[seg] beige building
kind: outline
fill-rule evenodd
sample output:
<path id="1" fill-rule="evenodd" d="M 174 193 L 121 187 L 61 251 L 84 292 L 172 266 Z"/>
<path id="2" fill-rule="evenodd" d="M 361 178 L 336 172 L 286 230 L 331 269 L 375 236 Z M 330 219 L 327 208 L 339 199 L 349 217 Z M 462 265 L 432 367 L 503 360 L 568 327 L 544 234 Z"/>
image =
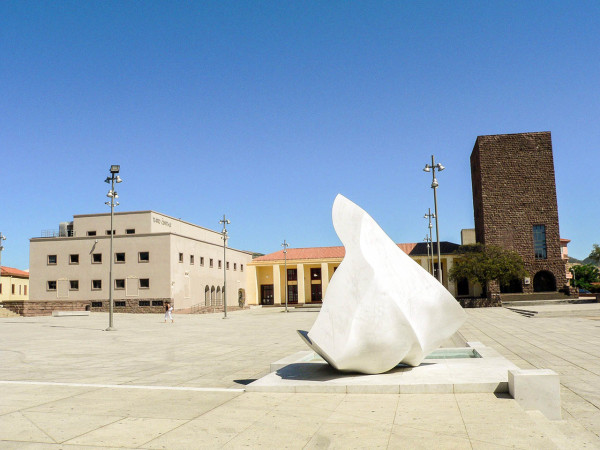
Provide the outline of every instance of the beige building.
<path id="1" fill-rule="evenodd" d="M 27 300 L 29 297 L 29 272 L 9 267 L 3 266 L 0 269 L 0 301 L 21 300 Z"/>
<path id="2" fill-rule="evenodd" d="M 285 271 L 286 265 L 283 250 L 256 258 L 247 266 L 247 300 L 248 304 L 273 305 L 280 305 L 285 304 L 285 289 L 287 276 L 288 294 L 288 304 L 302 304 L 321 303 L 330 280 L 345 255 L 345 247 L 288 248 L 287 252 L 287 275 Z M 448 280 L 448 272 L 453 265 L 455 256 L 453 252 L 458 248 L 457 244 L 446 242 L 440 242 L 443 285 L 455 296 L 467 296 L 475 294 L 473 287 L 466 283 L 455 283 Z M 426 243 L 397 244 L 407 254 L 424 268 L 431 272 L 431 264 Z M 437 260 L 433 264 L 437 271 Z"/>
<path id="3" fill-rule="evenodd" d="M 245 299 L 246 281 L 246 265 L 252 260 L 252 253 L 227 247 L 225 262 L 221 233 L 152 211 L 114 213 L 113 226 L 113 254 L 110 256 L 110 214 L 75 215 L 72 222 L 61 223 L 58 233 L 46 233 L 46 237 L 30 239 L 30 300 L 35 301 L 86 301 L 92 310 L 107 310 L 109 295 L 109 262 L 113 257 L 113 296 L 116 311 L 161 311 L 166 300 L 172 302 L 176 310 L 208 306 L 217 307 L 223 305 L 224 268 L 226 272 L 227 305 L 238 305 L 238 298 Z"/>

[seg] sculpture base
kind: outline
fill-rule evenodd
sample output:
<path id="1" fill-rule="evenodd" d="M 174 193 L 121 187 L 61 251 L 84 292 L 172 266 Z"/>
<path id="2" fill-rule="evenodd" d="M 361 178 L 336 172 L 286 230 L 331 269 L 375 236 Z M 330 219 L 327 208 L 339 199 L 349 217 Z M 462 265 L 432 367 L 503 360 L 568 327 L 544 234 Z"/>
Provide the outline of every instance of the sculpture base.
<path id="1" fill-rule="evenodd" d="M 518 369 L 516 365 L 506 359 L 493 349 L 485 346 L 478 342 L 469 342 L 467 348 L 451 348 L 439 349 L 434 352 L 417 367 L 399 366 L 383 374 L 369 375 L 353 373 L 343 373 L 334 369 L 313 351 L 302 351 L 271 364 L 271 373 L 246 386 L 246 391 L 265 392 L 328 393 L 380 393 L 384 394 L 423 393 L 483 393 L 487 392 L 508 393 L 508 370 Z"/>

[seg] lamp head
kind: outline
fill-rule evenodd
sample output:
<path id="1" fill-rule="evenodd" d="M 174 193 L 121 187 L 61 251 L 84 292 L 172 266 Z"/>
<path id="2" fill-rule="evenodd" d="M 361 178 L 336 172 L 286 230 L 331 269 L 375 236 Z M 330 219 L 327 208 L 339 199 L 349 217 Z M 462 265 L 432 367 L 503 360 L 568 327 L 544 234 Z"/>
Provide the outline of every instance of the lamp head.
<path id="1" fill-rule="evenodd" d="M 114 197 L 114 193 L 113 190 L 109 190 L 109 191 L 106 195 L 107 197 L 112 198 Z"/>
<path id="2" fill-rule="evenodd" d="M 442 171 L 446 168 L 440 163 L 439 163 L 436 165 L 438 170 L 441 171 Z"/>
<path id="3" fill-rule="evenodd" d="M 111 179 L 112 178 L 108 177 L 104 180 L 105 182 L 110 184 L 111 183 Z"/>
<path id="4" fill-rule="evenodd" d="M 437 179 L 434 179 L 431 185 L 432 188 L 437 188 L 439 185 L 437 181 Z"/>
<path id="5" fill-rule="evenodd" d="M 110 173 L 112 174 L 116 174 L 119 173 L 120 169 L 120 165 L 111 165 L 110 169 Z"/>
<path id="6" fill-rule="evenodd" d="M 117 183 L 121 183 L 123 180 L 117 175 L 115 179 L 116 184 Z"/>
<path id="7" fill-rule="evenodd" d="M 430 172 L 430 166 L 426 164 L 425 168 L 422 170 L 425 172 Z"/>

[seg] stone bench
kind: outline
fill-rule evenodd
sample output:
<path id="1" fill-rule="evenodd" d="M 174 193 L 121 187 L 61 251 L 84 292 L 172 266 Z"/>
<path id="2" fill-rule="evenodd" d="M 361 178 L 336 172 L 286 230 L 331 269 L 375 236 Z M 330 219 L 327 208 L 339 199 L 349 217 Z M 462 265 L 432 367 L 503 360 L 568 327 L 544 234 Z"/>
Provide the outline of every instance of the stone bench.
<path id="1" fill-rule="evenodd" d="M 75 316 L 88 316 L 90 315 L 90 311 L 56 311 L 56 310 L 52 312 L 52 316 L 54 317 Z"/>

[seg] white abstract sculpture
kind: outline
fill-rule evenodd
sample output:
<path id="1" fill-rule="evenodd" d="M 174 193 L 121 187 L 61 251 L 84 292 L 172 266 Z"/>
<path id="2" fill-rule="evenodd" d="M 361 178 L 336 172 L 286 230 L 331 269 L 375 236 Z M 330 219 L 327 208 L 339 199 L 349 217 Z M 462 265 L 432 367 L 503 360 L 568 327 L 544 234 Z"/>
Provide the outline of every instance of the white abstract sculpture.
<path id="1" fill-rule="evenodd" d="M 366 212 L 342 195 L 338 195 L 334 202 L 332 213 L 334 227 L 346 250 L 345 258 L 335 272 L 328 286 L 321 311 L 309 333 L 298 331 L 307 344 L 335 368 L 341 371 L 354 371 L 368 374 L 383 373 L 402 363 L 417 367 L 427 355 L 458 330 L 466 318 L 466 314 L 452 295 L 432 276 L 398 247 Z"/>

